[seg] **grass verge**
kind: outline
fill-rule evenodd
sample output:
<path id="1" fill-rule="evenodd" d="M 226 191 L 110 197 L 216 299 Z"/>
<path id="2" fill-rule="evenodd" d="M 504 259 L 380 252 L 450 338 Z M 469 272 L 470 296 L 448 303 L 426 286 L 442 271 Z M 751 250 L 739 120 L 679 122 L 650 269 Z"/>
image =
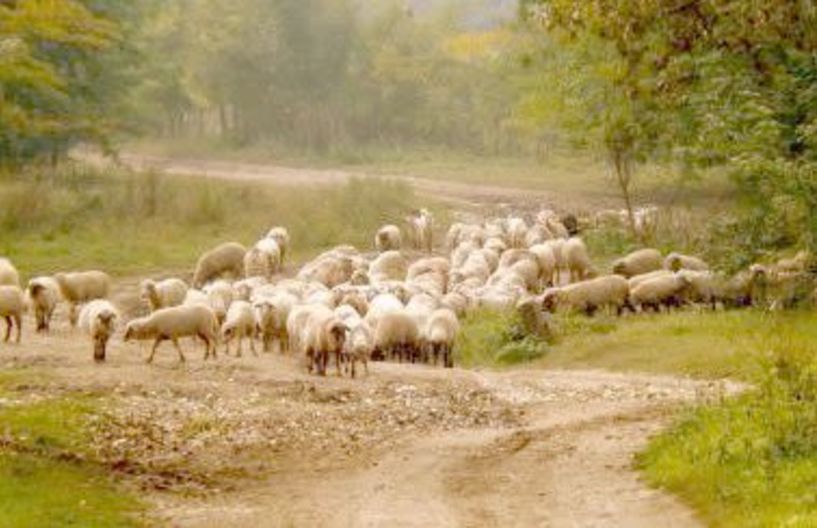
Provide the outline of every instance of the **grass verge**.
<path id="1" fill-rule="evenodd" d="M 502 367 L 531 362 L 547 353 L 549 346 L 547 342 L 534 336 L 525 336 L 521 328 L 521 323 L 515 315 L 487 310 L 480 310 L 470 314 L 463 321 L 454 352 L 456 364 L 465 367 Z"/>
<path id="2" fill-rule="evenodd" d="M 697 509 L 711 526 L 817 526 L 817 431 L 817 363 L 813 332 L 803 333 L 796 327 L 778 321 L 767 326 L 760 345 L 764 351 L 763 373 L 754 389 L 737 398 L 692 411 L 671 429 L 653 440 L 639 462 L 650 482 L 676 493 Z"/>
<path id="3" fill-rule="evenodd" d="M 141 518 L 142 507 L 136 498 L 121 489 L 113 482 L 104 469 L 86 460 L 91 447 L 85 428 L 86 418 L 94 412 L 96 403 L 90 398 L 69 396 L 30 403 L 20 402 L 0 407 L 0 526 L 34 528 L 60 526 L 126 527 L 143 525 Z M 13 375 L 0 377 L 0 395 L 9 401 L 20 395 L 9 387 L 23 383 L 24 376 L 18 372 Z"/>
<path id="4" fill-rule="evenodd" d="M 0 175 L 0 255 L 10 257 L 24 274 L 50 273 L 60 269 L 99 268 L 118 275 L 173 269 L 191 269 L 202 252 L 224 241 L 237 241 L 251 245 L 274 225 L 287 225 L 293 239 L 294 259 L 301 259 L 341 242 L 354 244 L 363 249 L 370 247 L 372 235 L 382 223 L 399 222 L 416 203 L 411 189 L 399 183 L 374 180 L 354 180 L 342 186 L 323 188 L 280 187 L 244 182 L 226 182 L 204 179 L 98 170 L 81 165 L 66 165 L 58 169 L 33 169 L 22 173 Z"/>

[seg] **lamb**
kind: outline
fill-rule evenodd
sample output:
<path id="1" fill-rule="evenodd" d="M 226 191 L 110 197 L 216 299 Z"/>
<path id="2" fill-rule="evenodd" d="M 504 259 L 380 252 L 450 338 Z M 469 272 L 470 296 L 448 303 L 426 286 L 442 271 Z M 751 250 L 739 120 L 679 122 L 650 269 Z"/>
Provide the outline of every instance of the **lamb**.
<path id="1" fill-rule="evenodd" d="M 622 314 L 624 308 L 632 309 L 629 299 L 629 287 L 626 279 L 616 275 L 610 275 L 572 284 L 559 288 L 547 289 L 541 298 L 543 307 L 550 312 L 555 311 L 557 307 L 561 306 L 578 311 L 582 311 L 591 316 L 600 308 L 607 306 L 616 308 L 618 315 Z"/>
<path id="2" fill-rule="evenodd" d="M 288 231 L 285 227 L 277 226 L 270 229 L 265 238 L 274 240 L 276 243 L 280 251 L 280 262 L 282 266 L 284 262 L 291 249 L 291 239 Z"/>
<path id="3" fill-rule="evenodd" d="M 662 257 L 659 251 L 654 249 L 643 249 L 634 252 L 613 262 L 613 273 L 628 278 L 639 275 L 658 270 L 663 267 Z"/>
<path id="4" fill-rule="evenodd" d="M 378 252 L 393 251 L 401 249 L 402 242 L 400 229 L 394 225 L 388 225 L 383 227 L 376 233 L 375 240 L 375 246 Z"/>
<path id="5" fill-rule="evenodd" d="M 150 310 L 155 311 L 159 309 L 181 305 L 184 301 L 187 295 L 188 287 L 184 281 L 172 278 L 158 282 L 149 279 L 141 282 L 141 298 L 149 303 Z"/>
<path id="6" fill-rule="evenodd" d="M 297 297 L 286 291 L 279 291 L 271 295 L 254 299 L 253 304 L 255 315 L 256 324 L 261 334 L 265 353 L 269 352 L 274 344 L 278 342 L 279 350 L 283 353 L 289 349 L 289 335 L 287 327 L 287 320 L 293 308 L 297 303 Z"/>
<path id="7" fill-rule="evenodd" d="M 237 339 L 238 341 L 236 357 L 241 357 L 243 340 L 248 337 L 250 343 L 250 347 L 253 355 L 257 356 L 254 339 L 253 337 L 256 329 L 256 321 L 252 305 L 248 302 L 244 301 L 236 301 L 231 304 L 226 316 L 225 320 L 221 327 L 221 335 L 225 345 L 225 353 L 229 355 L 230 344 L 233 339 Z"/>
<path id="8" fill-rule="evenodd" d="M 193 283 L 194 287 L 199 288 L 203 287 L 206 283 L 225 274 L 231 274 L 236 278 L 243 278 L 244 268 L 244 257 L 247 251 L 243 245 L 233 242 L 229 242 L 218 246 L 202 255 L 197 264 L 194 274 Z"/>
<path id="9" fill-rule="evenodd" d="M 415 321 L 405 310 L 386 312 L 377 319 L 374 336 L 374 347 L 372 355 L 373 359 L 383 359 L 387 357 L 397 357 L 401 362 L 407 358 L 415 358 L 419 343 L 419 330 Z"/>
<path id="10" fill-rule="evenodd" d="M 664 261 L 664 268 L 673 272 L 677 272 L 683 269 L 695 271 L 707 271 L 710 269 L 708 264 L 701 259 L 696 257 L 681 254 L 673 252 L 666 257 Z"/>
<path id="11" fill-rule="evenodd" d="M 19 273 L 13 265 L 10 260 L 0 257 L 0 286 L 4 285 L 11 286 L 19 286 L 20 284 Z"/>
<path id="12" fill-rule="evenodd" d="M 243 259 L 244 275 L 249 278 L 252 277 L 262 277 L 269 280 L 274 274 L 278 272 L 281 264 L 281 251 L 277 242 L 271 238 L 267 238 L 258 242 L 246 252 Z"/>
<path id="13" fill-rule="evenodd" d="M 567 240 L 563 245 L 562 252 L 564 259 L 564 263 L 569 272 L 569 279 L 571 283 L 578 282 L 591 277 L 595 274 L 586 246 L 582 239 L 574 237 Z"/>
<path id="14" fill-rule="evenodd" d="M 51 277 L 37 277 L 29 281 L 27 290 L 30 304 L 34 309 L 37 327 L 37 332 L 47 332 L 50 328 L 50 323 L 57 306 L 61 299 L 61 295 L 59 285 L 56 280 Z"/>
<path id="15" fill-rule="evenodd" d="M 460 328 L 457 316 L 452 310 L 446 308 L 442 308 L 434 311 L 428 320 L 425 332 L 425 340 L 433 359 L 435 366 L 441 356 L 444 368 L 453 368 L 453 349 Z"/>
<path id="16" fill-rule="evenodd" d="M 374 338 L 372 328 L 365 322 L 361 321 L 353 327 L 350 327 L 343 351 L 344 361 L 349 367 L 349 371 L 352 378 L 356 378 L 356 364 L 360 361 L 363 365 L 366 373 L 368 376 L 368 362 L 372 354 L 374 343 Z"/>
<path id="17" fill-rule="evenodd" d="M 330 310 L 323 308 L 312 312 L 306 322 L 304 336 L 304 348 L 308 362 L 308 369 L 310 373 L 314 370 L 321 376 L 325 376 L 329 357 L 334 354 L 336 361 L 336 366 L 338 377 L 341 373 L 341 355 L 345 344 L 347 329 L 346 325 Z"/>
<path id="18" fill-rule="evenodd" d="M 77 322 L 77 306 L 98 299 L 102 299 L 107 297 L 109 292 L 111 279 L 106 273 L 99 271 L 85 271 L 87 272 L 63 273 L 58 273 L 54 277 L 59 286 L 62 297 L 69 303 L 69 318 L 71 326 L 76 326 Z"/>
<path id="19" fill-rule="evenodd" d="M 689 284 L 689 280 L 684 275 L 678 274 L 654 278 L 643 282 L 634 288 L 630 294 L 630 301 L 635 307 L 639 307 L 643 310 L 650 308 L 657 312 L 660 311 L 660 306 L 666 306 L 668 309 L 673 306 L 680 306 L 684 295 Z"/>
<path id="20" fill-rule="evenodd" d="M 100 363 L 105 361 L 107 344 L 115 332 L 117 320 L 121 317 L 115 306 L 110 301 L 98 299 L 90 302 L 83 307 L 79 315 L 79 327 L 94 341 L 94 351 L 93 356 L 95 362 Z"/>
<path id="21" fill-rule="evenodd" d="M 4 342 L 9 342 L 12 330 L 16 324 L 17 329 L 16 338 L 16 343 L 20 343 L 21 339 L 22 325 L 22 319 L 26 306 L 23 292 L 17 285 L 2 285 L 0 288 L 0 317 L 4 318 L 7 326 Z"/>
<path id="22" fill-rule="evenodd" d="M 186 362 L 185 357 L 178 343 L 178 338 L 198 336 L 205 342 L 206 349 L 204 359 L 209 359 L 210 355 L 217 357 L 216 346 L 219 326 L 215 314 L 211 308 L 200 304 L 194 304 L 160 309 L 148 316 L 130 321 L 127 325 L 124 338 L 125 343 L 133 339 L 142 340 L 154 339 L 154 343 L 147 364 L 152 363 L 157 349 L 164 340 L 171 340 L 179 354 L 180 362 Z"/>

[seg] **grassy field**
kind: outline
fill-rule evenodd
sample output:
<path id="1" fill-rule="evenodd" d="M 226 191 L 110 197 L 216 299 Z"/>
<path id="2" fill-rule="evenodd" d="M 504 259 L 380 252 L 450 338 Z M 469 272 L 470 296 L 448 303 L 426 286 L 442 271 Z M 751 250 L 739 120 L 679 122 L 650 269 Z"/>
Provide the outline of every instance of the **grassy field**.
<path id="1" fill-rule="evenodd" d="M 354 244 L 363 249 L 370 248 L 372 235 L 382 223 L 400 221 L 413 206 L 414 198 L 410 189 L 400 183 L 354 180 L 343 186 L 322 189 L 263 186 L 257 184 L 96 170 L 80 165 L 67 165 L 58 170 L 44 169 L 0 176 L 0 255 L 11 257 L 24 275 L 53 272 L 58 269 L 99 268 L 118 275 L 175 270 L 192 270 L 198 255 L 225 240 L 252 244 L 274 225 L 286 225 L 291 232 L 295 260 L 301 260 L 319 251 L 340 243 Z"/>
<path id="2" fill-rule="evenodd" d="M 91 443 L 86 432 L 86 420 L 96 409 L 97 401 L 89 397 L 69 395 L 35 402 L 0 406 L 0 421 L 3 437 L 0 447 L 0 526 L 33 528 L 63 526 L 124 527 L 145 525 L 143 507 L 136 498 L 113 481 L 106 470 L 88 461 L 84 454 L 90 453 Z M 0 399 L 13 401 L 17 395 L 15 387 L 29 385 L 34 379 L 42 381 L 41 374 L 17 371 L 0 373 Z"/>

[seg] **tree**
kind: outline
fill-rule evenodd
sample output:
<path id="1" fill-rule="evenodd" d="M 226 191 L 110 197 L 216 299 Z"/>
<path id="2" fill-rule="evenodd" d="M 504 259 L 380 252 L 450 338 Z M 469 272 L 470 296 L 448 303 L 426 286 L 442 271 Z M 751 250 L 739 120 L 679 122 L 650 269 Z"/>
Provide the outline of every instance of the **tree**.
<path id="1" fill-rule="evenodd" d="M 96 15 L 82 3 L 76 1 L 20 0 L 0 3 L 0 163 L 15 163 L 46 153 L 55 158 L 76 140 L 102 138 L 106 132 L 106 123 L 101 112 L 92 111 L 99 96 L 95 82 L 101 78 L 93 58 L 111 48 L 120 36 L 115 23 Z"/>

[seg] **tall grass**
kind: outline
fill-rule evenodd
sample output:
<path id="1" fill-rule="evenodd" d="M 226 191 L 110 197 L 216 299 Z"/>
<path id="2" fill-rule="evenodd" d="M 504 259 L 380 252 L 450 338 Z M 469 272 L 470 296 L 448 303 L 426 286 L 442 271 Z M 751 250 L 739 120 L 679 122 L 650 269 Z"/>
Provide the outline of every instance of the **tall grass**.
<path id="1" fill-rule="evenodd" d="M 83 165 L 67 165 L 56 169 L 33 169 L 22 173 L 0 175 L 0 254 L 10 257 L 24 273 L 51 272 L 58 269 L 96 267 L 118 274 L 168 269 L 191 268 L 200 252 L 223 241 L 235 240 L 247 244 L 253 243 L 273 225 L 284 225 L 291 231 L 296 260 L 335 244 L 350 243 L 364 249 L 370 247 L 373 231 L 384 222 L 398 222 L 417 202 L 411 189 L 401 183 L 375 180 L 352 180 L 345 185 L 333 187 L 278 187 L 256 183 L 220 181 L 200 178 L 92 169 Z"/>
<path id="2" fill-rule="evenodd" d="M 782 320 L 769 325 L 755 347 L 762 352 L 762 372 L 755 389 L 736 399 L 723 401 L 716 405 L 695 410 L 669 431 L 653 440 L 640 462 L 651 482 L 676 492 L 696 507 L 713 526 L 817 526 L 817 385 L 817 347 L 814 340 L 814 331 L 804 332 Z"/>

